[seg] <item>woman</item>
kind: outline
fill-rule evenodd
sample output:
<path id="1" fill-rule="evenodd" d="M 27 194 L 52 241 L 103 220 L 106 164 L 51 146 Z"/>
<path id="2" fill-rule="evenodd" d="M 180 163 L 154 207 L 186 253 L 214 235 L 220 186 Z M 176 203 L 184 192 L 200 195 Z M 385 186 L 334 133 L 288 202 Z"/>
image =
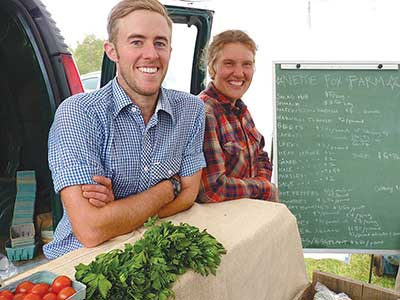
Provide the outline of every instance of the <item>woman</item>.
<path id="1" fill-rule="evenodd" d="M 208 71 L 212 81 L 208 86 L 199 96 L 204 101 L 206 108 L 206 123 L 204 143 L 204 149 L 207 165 L 202 174 L 202 186 L 197 201 L 202 202 L 217 202 L 242 198 L 248 198 L 278 201 L 278 194 L 274 186 L 271 182 L 272 166 L 267 153 L 263 150 L 264 146 L 264 138 L 255 127 L 253 120 L 245 104 L 241 99 L 250 86 L 255 69 L 255 60 L 256 44 L 247 34 L 239 30 L 229 30 L 216 35 L 208 48 L 207 59 Z"/>

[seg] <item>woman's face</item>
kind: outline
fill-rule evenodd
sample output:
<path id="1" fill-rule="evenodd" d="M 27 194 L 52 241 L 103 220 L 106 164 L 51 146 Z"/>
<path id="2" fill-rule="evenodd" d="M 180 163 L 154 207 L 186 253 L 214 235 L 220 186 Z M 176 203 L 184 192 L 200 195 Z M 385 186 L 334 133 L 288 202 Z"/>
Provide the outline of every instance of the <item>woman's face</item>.
<path id="1" fill-rule="evenodd" d="M 254 56 L 252 52 L 248 47 L 241 43 L 230 43 L 225 45 L 217 55 L 214 65 L 215 74 L 213 82 L 216 88 L 226 96 L 235 100 L 241 98 L 248 89 L 251 83 L 254 72 Z"/>

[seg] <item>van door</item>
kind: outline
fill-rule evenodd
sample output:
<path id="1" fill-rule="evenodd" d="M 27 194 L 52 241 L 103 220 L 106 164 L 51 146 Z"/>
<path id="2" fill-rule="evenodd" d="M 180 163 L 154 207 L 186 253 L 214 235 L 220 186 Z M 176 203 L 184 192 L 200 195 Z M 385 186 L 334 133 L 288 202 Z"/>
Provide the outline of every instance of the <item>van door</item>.
<path id="1" fill-rule="evenodd" d="M 30 200 L 25 202 L 34 201 L 34 212 L 29 208 L 29 218 L 36 220 L 37 215 L 53 212 L 55 226 L 62 215 L 62 206 L 58 196 L 54 193 L 52 180 L 47 161 L 47 146 L 48 132 L 53 119 L 55 110 L 62 100 L 75 93 L 83 91 L 81 82 L 70 52 L 53 20 L 43 4 L 40 0 L 0 0 L 0 162 L 0 253 L 4 248 L 4 244 L 9 238 L 11 224 L 19 206 L 14 204 L 23 200 L 17 194 L 18 187 L 17 172 L 22 171 L 34 171 L 36 184 L 31 182 L 32 190 Z"/>
<path id="2" fill-rule="evenodd" d="M 195 95 L 199 94 L 205 88 L 206 70 L 206 66 L 202 61 L 203 52 L 210 38 L 213 16 L 213 11 L 195 8 L 172 6 L 166 6 L 173 22 L 172 46 L 173 50 L 171 56 L 168 72 L 163 83 L 163 87 L 189 92 Z M 101 81 L 101 86 L 103 86 L 113 79 L 116 73 L 115 65 L 105 54 L 103 58 Z"/>

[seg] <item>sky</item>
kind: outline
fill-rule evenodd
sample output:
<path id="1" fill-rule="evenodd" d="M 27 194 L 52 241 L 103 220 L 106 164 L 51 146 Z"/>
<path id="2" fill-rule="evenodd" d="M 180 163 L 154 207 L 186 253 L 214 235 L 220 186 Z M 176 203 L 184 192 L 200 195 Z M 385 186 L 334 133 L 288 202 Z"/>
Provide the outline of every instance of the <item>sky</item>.
<path id="1" fill-rule="evenodd" d="M 301 62 L 305 61 L 388 62 L 400 61 L 400 41 L 398 34 L 400 19 L 398 15 L 400 5 L 397 0 L 272 0 L 268 1 L 256 0 L 205 0 L 201 5 L 215 11 L 212 35 L 227 29 L 242 29 L 249 33 L 259 46 L 256 56 L 256 72 L 251 86 L 244 98 L 255 121 L 256 126 L 265 137 L 267 145 L 270 143 L 273 133 L 273 63 L 286 61 Z M 118 0 L 99 1 L 95 0 L 72 0 L 66 1 L 42 0 L 52 15 L 68 44 L 73 47 L 88 34 L 94 34 L 100 38 L 106 38 L 106 21 L 109 10 Z M 182 1 L 165 0 L 171 3 L 186 3 Z"/>

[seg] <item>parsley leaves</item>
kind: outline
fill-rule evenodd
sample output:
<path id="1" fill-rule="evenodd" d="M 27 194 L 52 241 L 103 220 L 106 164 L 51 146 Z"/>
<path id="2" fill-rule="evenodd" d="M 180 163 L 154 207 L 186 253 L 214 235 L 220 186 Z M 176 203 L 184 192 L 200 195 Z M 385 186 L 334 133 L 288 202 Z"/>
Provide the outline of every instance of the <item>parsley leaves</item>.
<path id="1" fill-rule="evenodd" d="M 204 230 L 200 231 L 197 227 L 184 223 L 177 225 L 164 221 L 157 225 L 157 217 L 152 217 L 144 224 L 148 228 L 143 237 L 134 244 L 126 244 L 124 250 L 118 249 L 97 256 L 94 261 L 87 265 L 81 264 L 75 267 L 76 271 L 75 278 L 87 285 L 87 299 L 98 300 L 107 299 L 124 300 L 128 299 L 139 300 L 166 300 L 174 296 L 172 285 L 180 274 L 184 274 L 189 267 L 204 276 L 211 274 L 216 275 L 216 271 L 221 261 L 221 255 L 227 253 L 222 244 Z"/>

